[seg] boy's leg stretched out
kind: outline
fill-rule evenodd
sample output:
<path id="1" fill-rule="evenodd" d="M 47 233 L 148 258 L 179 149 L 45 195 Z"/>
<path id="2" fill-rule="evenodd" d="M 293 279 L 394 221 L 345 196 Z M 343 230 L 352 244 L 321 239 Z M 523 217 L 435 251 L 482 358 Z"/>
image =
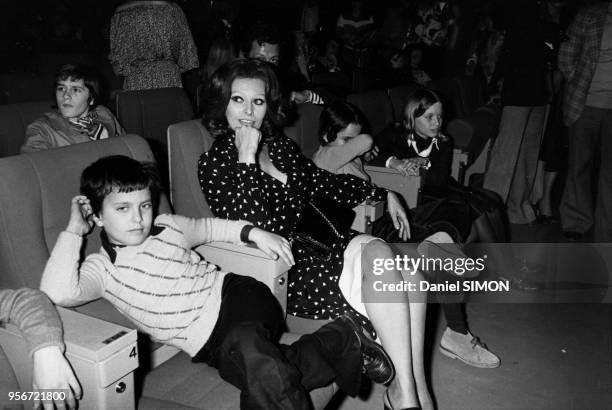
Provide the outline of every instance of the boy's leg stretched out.
<path id="1" fill-rule="evenodd" d="M 279 345 L 277 341 L 285 326 L 282 309 L 268 288 L 262 283 L 252 278 L 228 273 L 224 280 L 221 306 L 218 321 L 209 340 L 196 355 L 192 361 L 203 361 L 219 369 L 221 377 L 241 390 L 241 407 L 251 409 L 310 409 L 312 404 L 306 391 L 335 382 L 349 394 L 355 394 L 361 381 L 361 357 L 360 344 L 351 327 L 340 321 L 332 322 L 311 335 L 305 335 L 290 346 Z"/>

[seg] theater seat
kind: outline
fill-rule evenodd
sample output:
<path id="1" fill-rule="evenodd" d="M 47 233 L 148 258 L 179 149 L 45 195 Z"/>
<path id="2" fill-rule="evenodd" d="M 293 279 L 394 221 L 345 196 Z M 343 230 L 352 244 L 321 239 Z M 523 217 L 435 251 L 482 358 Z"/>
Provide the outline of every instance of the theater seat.
<path id="1" fill-rule="evenodd" d="M 347 96 L 347 101 L 358 107 L 368 120 L 371 133 L 375 136 L 392 123 L 394 119 L 393 114 L 393 109 L 389 98 L 385 91 L 381 90 L 372 90 Z"/>
<path id="2" fill-rule="evenodd" d="M 42 101 L 38 101 L 22 103 L 0 105 L 0 158 L 18 154 L 21 147 L 25 141 L 25 133 L 28 125 L 43 114 L 51 110 L 53 103 L 47 99 Z"/>
<path id="3" fill-rule="evenodd" d="M 15 156 L 0 158 L 0 250 L 0 288 L 18 288 L 23 287 L 38 288 L 44 267 L 58 235 L 65 228 L 69 218 L 70 199 L 78 193 L 80 174 L 85 167 L 102 156 L 121 154 L 143 161 L 153 161 L 153 156 L 145 140 L 138 136 L 129 135 L 124 138 L 116 138 Z M 156 344 L 151 346 L 144 343 L 140 351 L 141 367 L 147 355 L 156 369 L 149 373 L 143 367 L 142 372 L 146 373 L 144 396 L 138 407 L 148 409 L 171 408 L 187 408 L 210 409 L 212 403 L 230 403 L 227 408 L 238 409 L 238 390 L 221 381 L 216 370 L 204 364 L 191 364 L 187 355 L 167 346 Z M 133 328 L 132 324 L 101 298 L 76 309 L 82 313 Z M 241 254 L 233 254 L 229 257 L 250 272 L 263 263 L 270 268 L 266 272 L 284 268 L 256 249 L 247 248 L 243 253 L 249 254 L 248 262 L 240 263 Z M 313 399 L 319 408 L 323 408 L 335 391 L 333 386 L 316 391 Z M 94 231 L 87 238 L 84 255 L 100 249 L 99 232 Z M 170 212 L 171 208 L 166 198 L 162 197 L 159 212 Z M 202 394 L 205 390 L 211 394 L 202 399 Z M 214 263 L 222 265 L 216 259 L 209 259 Z M 20 386 L 23 391 L 28 386 Z M 200 247 L 202 253 L 208 252 Z"/>
<path id="4" fill-rule="evenodd" d="M 193 107 L 185 91 L 181 88 L 163 88 L 149 90 L 127 91 L 118 93 L 116 97 L 116 107 L 117 119 L 127 132 L 142 136 L 148 141 L 155 158 L 158 162 L 163 181 L 167 184 L 168 179 L 167 172 L 167 156 L 166 135 L 167 127 L 171 124 L 192 119 L 194 115 Z"/>
<path id="5" fill-rule="evenodd" d="M 492 140 L 497 133 L 501 114 L 499 107 L 491 104 L 480 107 L 467 117 L 455 120 L 450 123 L 447 128 L 448 134 L 453 137 L 454 145 L 454 156 L 451 171 L 452 176 L 461 183 L 469 186 L 472 182 L 472 177 L 478 174 L 485 174 L 488 161 L 488 156 Z"/>
<path id="6" fill-rule="evenodd" d="M 399 123 L 403 122 L 404 118 L 404 110 L 409 96 L 416 90 L 420 87 L 418 84 L 403 84 L 388 89 L 387 93 L 390 99 L 393 111 L 393 119 L 395 123 Z"/>
<path id="7" fill-rule="evenodd" d="M 285 129 L 285 134 L 296 142 L 299 146 L 302 152 L 306 157 L 311 158 L 319 147 L 320 144 L 318 136 L 319 119 L 323 109 L 320 105 L 306 104 L 300 104 L 298 107 L 298 117 L 295 123 Z"/>

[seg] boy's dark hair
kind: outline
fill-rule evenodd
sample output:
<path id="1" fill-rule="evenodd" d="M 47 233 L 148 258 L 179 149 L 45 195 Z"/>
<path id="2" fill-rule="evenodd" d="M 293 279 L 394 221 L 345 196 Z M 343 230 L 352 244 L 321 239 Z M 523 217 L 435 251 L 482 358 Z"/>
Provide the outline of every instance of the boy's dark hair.
<path id="1" fill-rule="evenodd" d="M 347 102 L 338 99 L 324 109 L 320 115 L 319 128 L 319 138 L 322 145 L 326 145 L 336 139 L 338 133 L 352 123 L 359 124 L 362 128 L 362 132 L 367 132 L 367 121 L 364 116 L 357 107 Z"/>
<path id="2" fill-rule="evenodd" d="M 95 107 L 98 103 L 101 96 L 101 90 L 100 77 L 96 70 L 89 66 L 81 64 L 66 64 L 59 69 L 54 78 L 53 91 L 55 96 L 55 90 L 59 81 L 74 80 L 72 81 L 83 80 L 83 82 L 90 94 L 90 102 L 93 102 L 92 106 Z"/>
<path id="3" fill-rule="evenodd" d="M 127 193 L 149 188 L 154 211 L 159 203 L 161 187 L 159 178 L 155 164 L 150 162 L 140 162 L 124 155 L 115 155 L 101 158 L 91 164 L 82 172 L 80 188 L 81 194 L 86 196 L 89 200 L 94 214 L 98 215 L 101 209 L 104 198 L 112 192 Z"/>

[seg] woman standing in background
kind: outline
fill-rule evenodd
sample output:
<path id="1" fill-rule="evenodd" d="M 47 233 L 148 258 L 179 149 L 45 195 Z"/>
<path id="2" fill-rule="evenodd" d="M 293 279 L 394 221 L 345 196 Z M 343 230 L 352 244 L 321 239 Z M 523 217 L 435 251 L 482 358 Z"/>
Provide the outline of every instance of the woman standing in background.
<path id="1" fill-rule="evenodd" d="M 171 87 L 182 87 L 181 73 L 199 66 L 197 50 L 184 13 L 176 3 L 163 1 L 130 1 L 118 7 L 111 20 L 110 39 L 110 52 L 109 59 L 116 74 L 125 77 L 123 90 L 138 90 Z"/>

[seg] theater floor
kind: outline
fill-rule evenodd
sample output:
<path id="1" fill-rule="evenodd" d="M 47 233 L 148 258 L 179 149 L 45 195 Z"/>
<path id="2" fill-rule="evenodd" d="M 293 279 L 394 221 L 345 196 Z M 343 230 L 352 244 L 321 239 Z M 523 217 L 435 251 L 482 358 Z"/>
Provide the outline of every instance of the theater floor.
<path id="1" fill-rule="evenodd" d="M 477 369 L 442 355 L 437 347 L 445 325 L 439 309 L 434 305 L 430 305 L 428 321 L 428 340 L 430 363 L 431 386 L 439 409 L 612 409 L 612 303 L 530 303 L 530 295 L 525 291 L 525 303 L 467 303 L 467 310 L 470 329 L 501 358 L 501 366 L 496 369 Z M 513 242 L 562 242 L 559 226 L 542 227 L 512 226 Z M 366 400 L 344 399 L 332 403 L 327 410 L 361 410 L 382 409 L 382 386 L 376 386 Z"/>

